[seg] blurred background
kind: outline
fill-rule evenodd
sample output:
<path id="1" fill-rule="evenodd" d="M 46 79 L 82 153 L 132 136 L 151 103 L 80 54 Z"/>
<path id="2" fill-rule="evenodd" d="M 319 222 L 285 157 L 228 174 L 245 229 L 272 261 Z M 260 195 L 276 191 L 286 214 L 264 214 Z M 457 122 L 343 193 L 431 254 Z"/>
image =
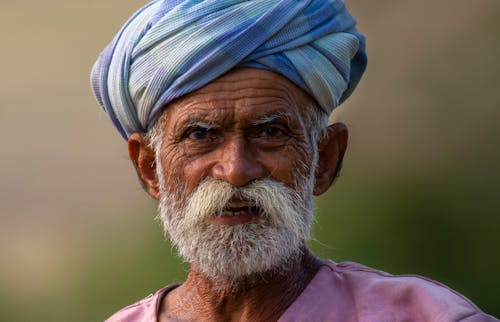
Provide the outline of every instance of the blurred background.
<path id="1" fill-rule="evenodd" d="M 417 273 L 438 280 L 466 295 L 488 313 L 500 316 L 500 273 L 500 128 L 500 4 L 499 0 L 379 1 L 348 0 L 347 5 L 359 21 L 359 27 L 368 37 L 369 68 L 357 91 L 332 117 L 349 125 L 351 131 L 350 144 L 342 176 L 330 192 L 317 200 L 317 220 L 311 245 L 318 255 L 338 261 L 355 261 L 396 274 Z M 156 215 L 155 205 L 140 188 L 127 156 L 126 145 L 93 99 L 89 84 L 89 72 L 98 54 L 112 38 L 124 22 L 144 1 L 102 0 L 75 1 L 71 0 L 22 1 L 2 0 L 0 7 L 0 146 L 2 150 L 0 161 L 0 321 L 101 321 L 117 310 L 152 293 L 164 285 L 184 279 L 186 268 L 162 234 Z"/>

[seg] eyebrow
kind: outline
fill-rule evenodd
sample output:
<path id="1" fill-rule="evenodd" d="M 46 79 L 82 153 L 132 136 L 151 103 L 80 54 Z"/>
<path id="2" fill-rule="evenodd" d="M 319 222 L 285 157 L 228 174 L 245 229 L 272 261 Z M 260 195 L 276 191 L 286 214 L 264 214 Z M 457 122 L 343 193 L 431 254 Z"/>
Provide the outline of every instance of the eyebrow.
<path id="1" fill-rule="evenodd" d="M 200 121 L 192 121 L 185 124 L 184 124 L 175 131 L 174 140 L 176 143 L 180 142 L 185 133 L 190 129 L 196 128 L 196 127 L 205 129 L 206 130 L 210 130 L 218 128 L 218 126 L 212 123 Z"/>
<path id="2" fill-rule="evenodd" d="M 207 129 L 213 129 L 218 127 L 216 124 L 207 122 L 199 121 L 191 121 L 193 122 L 189 122 L 181 127 L 182 132 L 183 131 L 189 128 L 198 127 L 204 128 Z"/>
<path id="3" fill-rule="evenodd" d="M 187 130 L 195 128 L 202 128 L 206 130 L 210 130 L 220 128 L 216 124 L 208 122 L 200 121 L 188 121 L 188 122 L 182 125 L 176 132 L 180 135 L 181 135 L 187 131 Z"/>
<path id="4" fill-rule="evenodd" d="M 286 120 L 288 124 L 289 123 L 291 118 L 291 114 L 286 112 L 280 111 L 279 111 L 263 117 L 259 119 L 253 120 L 252 119 L 251 124 L 257 126 L 270 123 L 275 121 L 278 120 Z"/>

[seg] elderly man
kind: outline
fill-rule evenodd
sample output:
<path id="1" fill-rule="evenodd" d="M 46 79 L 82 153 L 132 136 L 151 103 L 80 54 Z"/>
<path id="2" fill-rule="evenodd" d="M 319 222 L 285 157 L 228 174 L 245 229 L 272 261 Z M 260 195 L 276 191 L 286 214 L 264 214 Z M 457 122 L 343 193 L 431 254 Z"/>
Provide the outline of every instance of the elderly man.
<path id="1" fill-rule="evenodd" d="M 133 15 L 101 55 L 92 72 L 92 84 L 97 99 L 128 144 L 130 157 L 146 191 L 159 202 L 159 211 L 165 230 L 183 258 L 191 265 L 185 283 L 165 287 L 153 295 L 116 313 L 107 321 L 468 321 L 497 321 L 482 312 L 464 297 L 437 283 L 417 276 L 394 276 L 354 263 L 337 263 L 316 258 L 307 247 L 313 212 L 313 195 L 320 195 L 328 190 L 338 173 L 347 144 L 347 128 L 343 123 L 328 124 L 328 115 L 353 92 L 367 65 L 363 37 L 356 29 L 354 20 L 340 0 L 231 0 L 164 0 L 151 2 Z"/>

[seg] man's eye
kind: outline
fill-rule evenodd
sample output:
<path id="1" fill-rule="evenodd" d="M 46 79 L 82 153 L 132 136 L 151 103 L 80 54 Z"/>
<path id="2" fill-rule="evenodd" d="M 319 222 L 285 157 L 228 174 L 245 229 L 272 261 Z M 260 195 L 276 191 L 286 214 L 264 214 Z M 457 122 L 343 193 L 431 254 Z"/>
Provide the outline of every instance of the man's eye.
<path id="1" fill-rule="evenodd" d="M 213 142 L 217 141 L 219 134 L 217 130 L 217 129 L 205 127 L 197 126 L 196 126 L 189 129 L 183 134 L 182 139 L 188 140 L 194 142 L 203 142 L 204 144 L 208 142 Z"/>
<path id="2" fill-rule="evenodd" d="M 271 138 L 278 138 L 284 136 L 285 134 L 284 130 L 279 127 L 275 126 L 268 126 L 263 129 L 262 134 L 263 136 Z"/>
<path id="3" fill-rule="evenodd" d="M 198 140 L 207 138 L 208 134 L 210 130 L 205 128 L 195 128 L 190 131 L 188 136 L 189 138 Z"/>

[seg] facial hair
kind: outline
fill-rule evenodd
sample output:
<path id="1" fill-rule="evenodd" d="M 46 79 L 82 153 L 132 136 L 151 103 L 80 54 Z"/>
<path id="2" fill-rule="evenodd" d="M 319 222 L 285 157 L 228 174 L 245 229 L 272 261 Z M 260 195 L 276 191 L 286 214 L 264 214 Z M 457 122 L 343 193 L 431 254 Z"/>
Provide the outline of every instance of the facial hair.
<path id="1" fill-rule="evenodd" d="M 164 178 L 159 175 L 161 197 L 159 205 L 159 215 L 163 223 L 165 231 L 183 259 L 193 265 L 221 288 L 230 289 L 244 277 L 273 270 L 278 271 L 287 266 L 286 261 L 299 257 L 303 245 L 309 238 L 310 228 L 313 215 L 312 184 L 310 179 L 296 180 L 297 187 L 303 187 L 297 191 L 269 178 L 257 180 L 243 187 L 235 187 L 225 181 L 207 178 L 188 196 L 184 185 L 176 184 L 173 193 L 167 193 Z M 230 226 L 214 224 L 210 219 L 221 214 L 234 197 L 260 209 L 260 215 L 249 223 Z"/>

